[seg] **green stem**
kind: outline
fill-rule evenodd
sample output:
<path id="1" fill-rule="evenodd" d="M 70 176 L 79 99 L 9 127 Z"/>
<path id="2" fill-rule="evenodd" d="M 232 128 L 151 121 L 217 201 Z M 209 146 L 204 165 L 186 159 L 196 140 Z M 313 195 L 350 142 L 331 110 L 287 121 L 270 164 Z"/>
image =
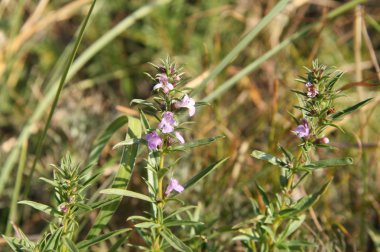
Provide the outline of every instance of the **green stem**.
<path id="1" fill-rule="evenodd" d="M 163 195 L 163 176 L 159 178 L 158 185 L 158 197 L 157 212 L 157 216 L 156 216 L 158 225 L 159 224 L 161 224 L 162 220 L 162 215 L 164 206 Z M 156 238 L 155 236 L 153 247 L 153 251 L 160 251 L 160 234 L 161 228 L 158 228 L 157 231 Z M 163 169 L 164 167 L 165 156 L 164 152 L 161 152 L 160 159 L 159 170 Z"/>
<path id="2" fill-rule="evenodd" d="M 20 191 L 22 182 L 23 174 L 26 165 L 27 147 L 27 141 L 25 141 L 22 146 L 21 156 L 17 173 L 15 187 L 12 196 L 11 204 L 10 209 L 10 213 L 8 219 L 5 235 L 10 235 L 11 231 L 12 223 L 16 223 L 17 211 L 17 202 L 19 198 Z"/>

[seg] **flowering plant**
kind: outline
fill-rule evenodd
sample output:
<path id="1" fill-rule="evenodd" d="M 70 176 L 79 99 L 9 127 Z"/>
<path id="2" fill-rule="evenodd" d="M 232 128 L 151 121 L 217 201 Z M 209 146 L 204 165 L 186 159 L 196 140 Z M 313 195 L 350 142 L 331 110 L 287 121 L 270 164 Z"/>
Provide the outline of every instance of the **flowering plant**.
<path id="1" fill-rule="evenodd" d="M 348 165 L 352 164 L 352 158 L 348 157 L 341 158 L 320 160 L 316 151 L 320 148 L 334 149 L 326 135 L 326 129 L 331 126 L 343 131 L 335 122 L 345 115 L 354 111 L 369 102 L 372 99 L 367 99 L 355 105 L 337 112 L 335 108 L 335 100 L 342 95 L 340 90 L 335 89 L 335 85 L 343 74 L 339 71 L 334 71 L 326 66 L 314 61 L 311 69 L 306 68 L 307 72 L 306 76 L 301 77 L 297 80 L 303 85 L 303 90 L 291 90 L 298 95 L 300 103 L 296 108 L 301 112 L 301 119 L 293 118 L 298 126 L 292 131 L 301 141 L 297 146 L 297 154 L 293 156 L 292 151 L 279 145 L 279 150 L 284 154 L 282 158 L 257 150 L 251 152 L 254 158 L 266 161 L 280 169 L 280 190 L 271 199 L 268 194 L 261 186 L 257 185 L 258 190 L 265 207 L 261 208 L 256 200 L 252 199 L 254 219 L 235 225 L 234 229 L 242 233 L 234 239 L 239 240 L 251 251 L 299 251 L 304 247 L 317 245 L 310 241 L 303 239 L 292 239 L 292 235 L 300 228 L 306 218 L 305 211 L 315 204 L 327 189 L 333 179 L 328 179 L 321 187 L 314 192 L 297 198 L 296 194 L 300 195 L 300 189 L 304 182 L 312 175 L 315 170 L 322 168 Z"/>
<path id="2" fill-rule="evenodd" d="M 101 193 L 123 196 L 132 197 L 149 202 L 151 206 L 151 212 L 147 215 L 140 215 L 130 216 L 128 220 L 134 222 L 135 229 L 145 242 L 145 246 L 139 246 L 140 249 L 144 248 L 153 251 L 163 251 L 170 247 L 180 251 L 191 251 L 196 248 L 198 243 L 202 243 L 203 241 L 197 230 L 203 224 L 197 220 L 189 218 L 191 209 L 195 206 L 188 206 L 177 197 L 182 193 L 222 164 L 227 159 L 222 159 L 204 169 L 184 183 L 180 182 L 183 178 L 179 177 L 179 172 L 175 167 L 176 162 L 171 163 L 170 157 L 174 156 L 176 152 L 181 152 L 199 146 L 208 144 L 222 137 L 221 136 L 192 141 L 185 140 L 184 134 L 186 121 L 181 123 L 184 118 L 194 116 L 197 107 L 204 103 L 196 102 L 189 96 L 189 90 L 184 87 L 181 69 L 168 59 L 160 65 L 152 64 L 158 73 L 154 76 L 147 74 L 154 83 L 153 89 L 154 95 L 152 101 L 136 99 L 131 102 L 140 108 L 140 120 L 144 133 L 142 138 L 129 138 L 119 143 L 114 147 L 129 146 L 138 143 L 146 144 L 148 148 L 148 155 L 144 180 L 147 186 L 149 194 L 145 195 L 140 193 L 122 189 L 105 189 Z M 174 233 L 173 228 L 187 230 L 191 237 L 180 238 Z M 157 127 L 152 127 L 147 118 L 147 114 L 152 115 L 158 122 Z M 185 244 L 184 240 L 190 241 Z"/>

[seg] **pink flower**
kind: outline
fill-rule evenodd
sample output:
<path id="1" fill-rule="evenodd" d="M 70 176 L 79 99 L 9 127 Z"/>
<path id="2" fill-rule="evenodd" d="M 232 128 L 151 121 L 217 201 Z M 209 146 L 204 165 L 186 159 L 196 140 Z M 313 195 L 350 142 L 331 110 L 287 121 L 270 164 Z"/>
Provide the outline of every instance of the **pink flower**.
<path id="1" fill-rule="evenodd" d="M 153 88 L 153 90 L 160 89 L 162 89 L 165 94 L 171 92 L 169 91 L 174 89 L 174 87 L 170 82 L 169 84 L 169 80 L 166 74 L 159 74 L 158 81 L 159 79 L 159 83 L 156 84 Z"/>
<path id="2" fill-rule="evenodd" d="M 158 133 L 154 131 L 155 132 L 150 133 L 146 135 L 146 139 L 148 143 L 148 148 L 151 150 L 157 150 L 160 145 L 162 144 L 162 140 L 158 134 Z"/>
<path id="3" fill-rule="evenodd" d="M 309 82 L 308 82 L 305 84 L 307 88 L 307 96 L 311 98 L 312 98 L 316 97 L 319 93 L 317 89 L 314 84 L 313 84 Z"/>
<path id="4" fill-rule="evenodd" d="M 325 137 L 321 137 L 323 138 L 317 139 L 317 143 L 325 144 L 329 144 L 330 142 L 329 138 Z"/>
<path id="5" fill-rule="evenodd" d="M 177 180 L 173 178 L 170 179 L 170 180 L 167 188 L 165 194 L 168 196 L 173 190 L 179 193 L 182 193 L 180 192 L 184 191 L 184 187 L 183 186 L 179 184 L 178 180 Z"/>
<path id="6" fill-rule="evenodd" d="M 189 111 L 189 115 L 190 117 L 194 115 L 195 113 L 195 101 L 186 94 L 182 99 L 183 100 L 174 103 L 175 108 L 187 108 Z"/>
<path id="7" fill-rule="evenodd" d="M 309 137 L 310 133 L 310 131 L 308 123 L 306 119 L 302 119 L 301 121 L 301 125 L 298 125 L 296 129 L 293 131 L 292 132 L 296 134 L 299 138 L 305 138 Z"/>
<path id="8" fill-rule="evenodd" d="M 161 122 L 160 122 L 158 126 L 162 131 L 164 133 L 169 133 L 174 131 L 174 126 L 178 125 L 177 124 L 174 118 L 174 114 L 171 112 L 164 112 L 162 116 Z"/>

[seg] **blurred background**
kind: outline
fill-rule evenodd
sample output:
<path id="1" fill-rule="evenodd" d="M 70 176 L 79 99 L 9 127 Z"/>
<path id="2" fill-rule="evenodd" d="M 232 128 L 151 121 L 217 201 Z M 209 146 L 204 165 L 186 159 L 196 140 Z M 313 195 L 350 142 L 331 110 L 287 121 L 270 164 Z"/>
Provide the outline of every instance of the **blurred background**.
<path id="1" fill-rule="evenodd" d="M 47 217 L 27 207 L 11 218 L 9 212 L 21 150 L 27 153 L 19 200 L 27 199 L 48 204 L 52 199 L 51 190 L 38 177 L 51 177 L 53 169 L 49 164 L 57 164 L 65 153 L 70 152 L 77 163 L 84 163 L 88 156 L 94 139 L 114 119 L 120 114 L 137 115 L 137 110 L 129 105 L 132 98 L 146 99 L 150 96 L 153 84 L 143 72 L 155 73 L 149 62 L 160 63 L 160 59 L 170 56 L 184 68 L 189 87 L 200 88 L 195 100 L 209 99 L 210 105 L 198 111 L 194 119 L 195 123 L 185 138 L 192 139 L 221 135 L 227 136 L 224 140 L 185 154 L 177 169 L 178 177 L 182 181 L 214 161 L 226 156 L 230 157 L 229 161 L 191 191 L 183 194 L 181 199 L 198 206 L 201 222 L 210 223 L 212 229 L 204 231 L 211 246 L 220 251 L 240 251 L 239 244 L 230 241 L 234 234 L 223 232 L 223 228 L 253 217 L 249 197 L 258 198 L 255 184 L 257 180 L 269 193 L 278 191 L 278 171 L 263 162 L 252 159 L 249 154 L 255 149 L 278 154 L 277 144 L 294 149 L 297 138 L 290 132 L 295 126 L 288 112 L 297 113 L 293 107 L 298 101 L 290 89 L 302 89 L 302 85 L 294 80 L 305 72 L 304 66 L 311 66 L 311 60 L 318 58 L 320 63 L 332 65 L 346 73 L 337 86 L 347 91 L 335 108 L 343 108 L 366 98 L 375 97 L 371 103 L 339 123 L 345 134 L 332 129 L 329 136 L 332 145 L 339 150 L 318 152 L 321 157 L 352 156 L 355 165 L 319 171 L 305 185 L 305 190 L 310 193 L 330 177 L 334 177 L 333 184 L 311 213 L 312 217 L 303 228 L 305 237 L 311 236 L 324 249 L 333 247 L 338 251 L 375 251 L 375 243 L 380 241 L 380 112 L 379 107 L 380 1 L 293 0 L 246 46 L 229 63 L 217 76 L 201 86 L 202 81 L 269 12 L 279 2 L 274 0 L 198 0 L 148 1 L 98 0 L 64 87 L 43 144 L 41 157 L 31 178 L 31 170 L 39 137 L 42 133 L 60 78 L 79 29 L 92 0 L 1 0 L 0 5 L 0 233 L 6 232 L 7 223 L 11 220 L 32 238 L 37 238 L 47 225 Z M 107 168 L 96 186 L 106 186 L 117 167 L 120 153 L 111 147 L 125 137 L 125 128 L 115 135 L 102 153 L 98 166 Z M 110 230 L 130 225 L 125 219 L 130 215 L 148 207 L 133 199 L 125 199 L 118 213 L 109 225 Z M 142 174 L 143 155 L 140 156 L 131 184 L 132 190 L 147 190 L 137 173 Z M 224 92 L 214 92 L 239 73 L 241 77 L 233 81 Z M 256 62 L 257 66 L 252 71 L 242 72 L 245 67 Z M 302 33 L 292 41 L 285 40 L 308 28 L 308 33 Z M 93 251 L 106 251 L 107 244 L 102 244 Z M 6 251 L 4 240 L 0 240 L 0 251 Z M 28 193 L 26 186 L 29 178 L 32 182 Z M 268 52 L 275 52 L 271 57 L 263 58 Z M 140 242 L 137 237 L 131 237 L 134 242 Z"/>

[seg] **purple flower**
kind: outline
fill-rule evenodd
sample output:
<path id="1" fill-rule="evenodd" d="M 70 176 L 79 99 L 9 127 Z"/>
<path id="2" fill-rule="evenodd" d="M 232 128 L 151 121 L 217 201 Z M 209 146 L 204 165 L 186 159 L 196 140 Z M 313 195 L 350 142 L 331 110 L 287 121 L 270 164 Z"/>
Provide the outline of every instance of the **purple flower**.
<path id="1" fill-rule="evenodd" d="M 313 84 L 309 82 L 308 82 L 305 84 L 307 88 L 307 96 L 311 98 L 312 98 L 316 97 L 319 93 L 317 89 L 314 84 Z"/>
<path id="2" fill-rule="evenodd" d="M 190 117 L 194 115 L 195 113 L 195 101 L 186 94 L 182 99 L 183 100 L 174 103 L 175 108 L 187 108 L 189 111 L 189 115 Z"/>
<path id="3" fill-rule="evenodd" d="M 181 144 L 184 144 L 185 142 L 184 138 L 183 137 L 180 132 L 176 131 L 175 134 L 176 137 Z"/>
<path id="4" fill-rule="evenodd" d="M 301 125 L 298 125 L 296 129 L 293 131 L 292 132 L 296 134 L 299 138 L 305 138 L 309 137 L 310 133 L 310 131 L 308 123 L 306 119 L 302 119 L 301 121 Z"/>
<path id="5" fill-rule="evenodd" d="M 174 89 L 174 87 L 170 82 L 169 84 L 169 80 L 166 74 L 159 74 L 158 81 L 159 79 L 159 83 L 156 84 L 153 88 L 153 90 L 160 89 L 162 89 L 165 94 L 171 92 L 169 91 Z"/>
<path id="6" fill-rule="evenodd" d="M 160 145 L 162 144 L 162 140 L 158 134 L 158 133 L 154 131 L 146 135 L 146 139 L 148 143 L 148 148 L 151 150 L 157 150 Z"/>
<path id="7" fill-rule="evenodd" d="M 178 125 L 177 124 L 174 118 L 174 114 L 171 112 L 164 112 L 162 116 L 162 119 L 158 126 L 162 131 L 164 133 L 169 133 L 174 131 L 174 126 Z"/>
<path id="8" fill-rule="evenodd" d="M 173 178 L 170 179 L 170 180 L 167 188 L 165 194 L 168 196 L 173 190 L 179 193 L 182 193 L 180 192 L 184 191 L 184 187 L 183 186 L 179 184 L 178 180 L 177 180 Z"/>

